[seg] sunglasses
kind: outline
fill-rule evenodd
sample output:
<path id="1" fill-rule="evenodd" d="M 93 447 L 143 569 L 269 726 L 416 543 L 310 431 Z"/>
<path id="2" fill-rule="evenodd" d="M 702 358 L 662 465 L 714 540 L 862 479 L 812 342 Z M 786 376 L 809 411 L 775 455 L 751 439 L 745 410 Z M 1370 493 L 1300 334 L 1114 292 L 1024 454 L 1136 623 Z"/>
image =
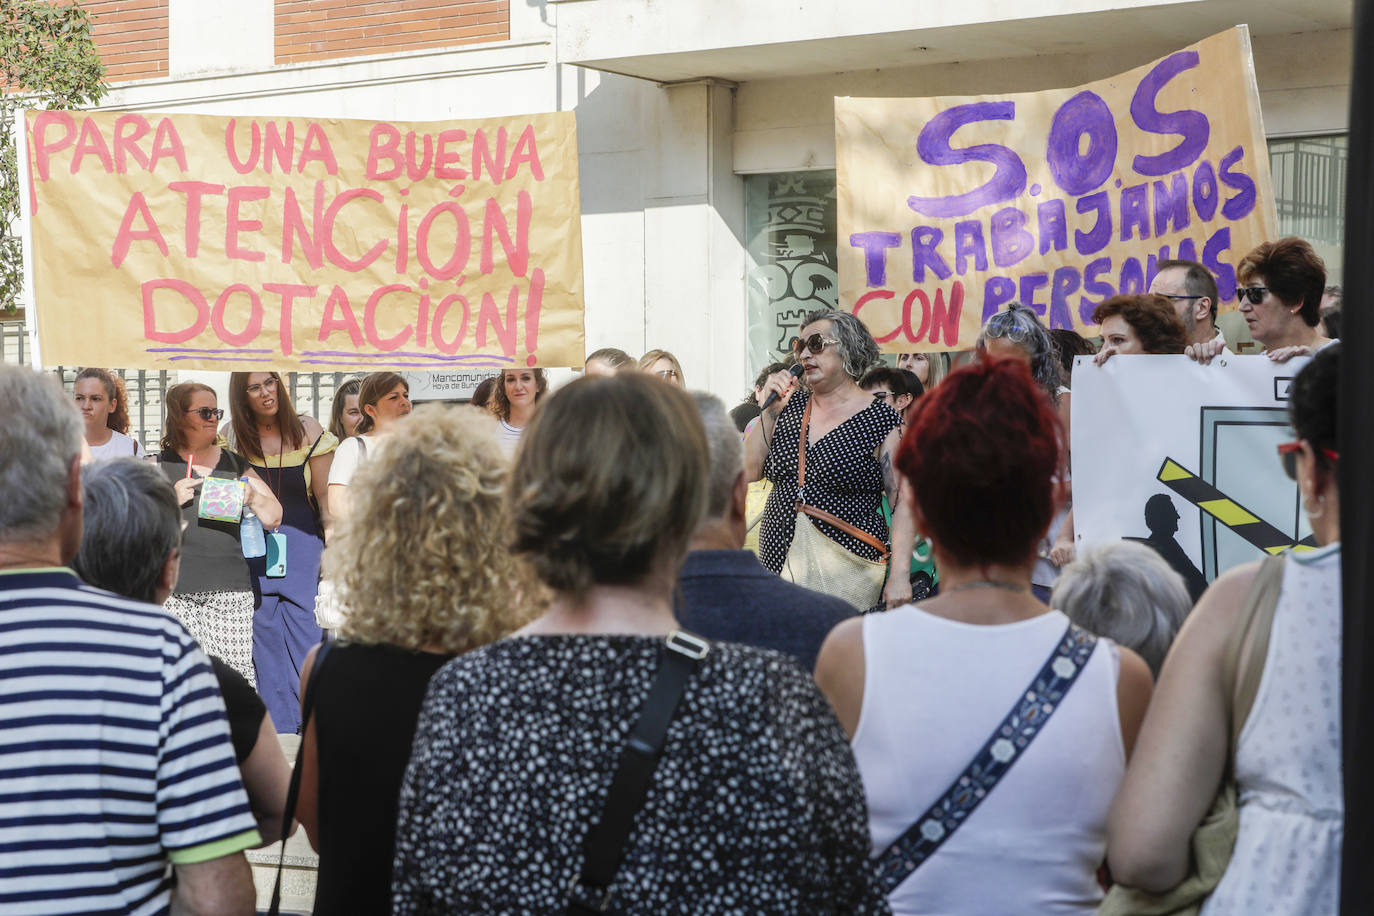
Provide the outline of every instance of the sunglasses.
<path id="1" fill-rule="evenodd" d="M 1278 444 L 1277 449 L 1285 473 L 1291 479 L 1296 480 L 1297 470 L 1296 463 L 1297 457 L 1301 450 L 1301 444 L 1298 440 Z M 1339 452 L 1330 449 L 1323 448 L 1315 450 L 1334 464 L 1339 461 Z"/>
<path id="2" fill-rule="evenodd" d="M 840 342 L 837 338 L 823 337 L 820 333 L 815 333 L 806 338 L 794 338 L 791 347 L 793 353 L 800 355 L 804 349 L 809 350 L 814 355 L 821 353 L 826 345 L 838 344 Z"/>
<path id="3" fill-rule="evenodd" d="M 224 414 L 224 410 L 219 408 L 202 407 L 187 410 L 186 413 L 191 414 L 198 414 L 204 421 L 217 420 L 223 419 Z"/>
<path id="4" fill-rule="evenodd" d="M 1267 287 L 1239 287 L 1235 290 L 1238 303 L 1246 299 L 1253 305 L 1259 305 L 1264 298 L 1264 294 L 1269 288 Z"/>

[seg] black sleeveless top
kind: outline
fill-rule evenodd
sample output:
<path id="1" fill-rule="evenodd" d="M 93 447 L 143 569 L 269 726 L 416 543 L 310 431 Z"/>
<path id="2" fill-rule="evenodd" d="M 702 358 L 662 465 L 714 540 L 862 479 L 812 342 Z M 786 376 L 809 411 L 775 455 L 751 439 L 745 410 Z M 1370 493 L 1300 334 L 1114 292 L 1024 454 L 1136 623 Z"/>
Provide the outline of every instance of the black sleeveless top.
<path id="1" fill-rule="evenodd" d="M 331 648 L 318 673 L 312 714 L 315 725 L 318 773 L 319 864 L 315 916 L 330 914 L 381 914 L 390 913 L 392 863 L 399 791 L 409 759 L 417 720 L 430 679 L 452 656 L 407 650 L 387 645 L 339 644 Z"/>

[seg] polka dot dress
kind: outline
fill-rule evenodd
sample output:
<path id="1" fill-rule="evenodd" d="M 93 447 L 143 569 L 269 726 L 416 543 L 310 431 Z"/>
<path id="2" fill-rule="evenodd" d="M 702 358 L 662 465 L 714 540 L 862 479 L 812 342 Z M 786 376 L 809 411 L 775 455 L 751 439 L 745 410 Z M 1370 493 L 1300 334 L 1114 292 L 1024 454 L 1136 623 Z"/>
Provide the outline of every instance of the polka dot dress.
<path id="1" fill-rule="evenodd" d="M 583 838 L 602 810 L 614 770 L 665 650 L 662 639 L 632 636 L 550 636 L 507 639 L 449 662 L 431 681 L 401 795 L 393 883 L 394 913 L 564 913 L 569 884 L 581 869 Z M 889 912 L 867 864 L 869 840 L 862 788 L 846 738 L 811 678 L 781 653 L 730 644 L 715 644 L 686 688 L 614 885 L 610 911 L 628 914 L 860 914 Z"/>
<path id="2" fill-rule="evenodd" d="M 899 425 L 899 416 L 892 408 L 877 399 L 807 447 L 806 502 L 830 513 L 887 543 L 890 534 L 881 509 L 883 484 L 880 466 L 873 456 L 888 434 Z M 794 532 L 798 465 L 798 447 L 802 417 L 810 392 L 798 391 L 780 413 L 763 473 L 774 484 L 761 525 L 760 560 L 772 571 L 781 573 Z M 868 544 L 824 522 L 815 521 L 817 529 L 853 553 L 870 560 L 879 560 L 879 553 Z"/>

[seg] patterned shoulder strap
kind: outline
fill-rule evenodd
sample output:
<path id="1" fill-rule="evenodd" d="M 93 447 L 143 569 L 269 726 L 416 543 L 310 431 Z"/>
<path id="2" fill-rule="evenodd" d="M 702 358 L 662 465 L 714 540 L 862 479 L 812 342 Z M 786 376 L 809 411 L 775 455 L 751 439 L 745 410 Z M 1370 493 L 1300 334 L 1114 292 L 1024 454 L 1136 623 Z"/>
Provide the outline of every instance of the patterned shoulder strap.
<path id="1" fill-rule="evenodd" d="M 891 894 L 957 830 L 1022 755 L 1045 726 L 1089 660 L 1098 637 L 1071 623 L 1027 688 L 1019 694 L 1015 704 L 962 773 L 912 825 L 875 860 L 879 882 L 885 894 Z"/>

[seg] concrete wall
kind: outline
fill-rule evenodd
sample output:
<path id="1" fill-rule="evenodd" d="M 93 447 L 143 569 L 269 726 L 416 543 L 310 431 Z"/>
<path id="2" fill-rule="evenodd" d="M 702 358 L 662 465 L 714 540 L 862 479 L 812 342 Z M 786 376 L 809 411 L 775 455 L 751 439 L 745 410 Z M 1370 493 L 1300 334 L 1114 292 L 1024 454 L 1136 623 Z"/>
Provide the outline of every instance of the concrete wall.
<path id="1" fill-rule="evenodd" d="M 1094 53 L 1054 55 L 751 81 L 740 85 L 734 151 L 735 171 L 746 173 L 835 168 L 833 101 L 835 96 L 884 97 L 982 94 L 1075 86 L 1128 70 L 1177 50 L 1177 45 L 1142 44 L 1102 49 Z M 1253 50 L 1266 134 L 1271 137 L 1343 132 L 1347 129 L 1351 64 L 1351 31 L 1341 30 L 1255 38 Z"/>

